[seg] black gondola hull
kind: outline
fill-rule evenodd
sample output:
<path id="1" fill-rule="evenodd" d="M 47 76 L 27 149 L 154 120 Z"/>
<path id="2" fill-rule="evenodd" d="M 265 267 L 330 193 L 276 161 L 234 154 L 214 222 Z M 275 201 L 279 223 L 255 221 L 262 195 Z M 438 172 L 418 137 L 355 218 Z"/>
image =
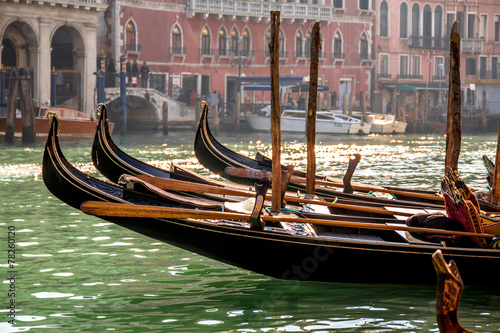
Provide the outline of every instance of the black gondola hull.
<path id="1" fill-rule="evenodd" d="M 468 284 L 497 284 L 496 274 L 484 274 L 500 263 L 500 250 L 448 248 L 438 245 L 425 245 L 413 244 L 403 241 L 387 241 L 383 239 L 389 231 L 382 231 L 376 239 L 363 238 L 359 230 L 353 229 L 353 233 L 341 235 L 300 236 L 268 228 L 262 231 L 250 229 L 243 223 L 216 221 L 138 218 L 106 218 L 106 220 L 144 235 L 234 266 L 277 278 L 301 281 L 386 283 L 421 284 L 435 284 L 436 278 L 432 263 L 431 255 L 437 248 L 441 249 L 447 260 L 454 260 L 460 268 L 464 281 Z M 57 197 L 73 207 L 78 208 L 87 200 L 116 202 L 139 203 L 154 205 L 174 206 L 170 203 L 151 201 L 145 197 L 125 191 L 122 187 L 96 179 L 82 173 L 70 165 L 61 153 L 57 136 L 57 126 L 53 125 L 46 144 L 43 163 L 43 179 L 48 189 Z"/>

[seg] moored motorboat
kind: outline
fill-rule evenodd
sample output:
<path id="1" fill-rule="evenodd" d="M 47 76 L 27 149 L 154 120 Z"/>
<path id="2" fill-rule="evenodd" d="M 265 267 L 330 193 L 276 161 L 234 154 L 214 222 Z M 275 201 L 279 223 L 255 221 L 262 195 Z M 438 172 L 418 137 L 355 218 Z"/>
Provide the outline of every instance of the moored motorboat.
<path id="1" fill-rule="evenodd" d="M 483 273 L 492 267 L 496 267 L 500 261 L 500 251 L 491 249 L 447 247 L 442 244 L 416 241 L 394 227 L 384 223 L 384 231 L 373 226 L 365 227 L 360 224 L 346 226 L 341 223 L 317 225 L 305 232 L 303 228 L 286 228 L 268 222 L 261 228 L 251 228 L 247 220 L 232 218 L 174 218 L 167 215 L 180 216 L 189 210 L 182 208 L 176 208 L 174 204 L 128 191 L 119 186 L 96 179 L 79 171 L 68 163 L 61 151 L 57 137 L 58 123 L 56 118 L 52 122 L 44 151 L 43 166 L 43 180 L 49 190 L 62 201 L 78 209 L 93 207 L 91 201 L 104 205 L 106 209 L 94 211 L 95 215 L 136 232 L 222 262 L 277 278 L 312 281 L 419 284 L 435 284 L 435 274 L 429 260 L 436 249 L 441 249 L 446 258 L 459 263 L 464 279 L 471 284 L 497 284 L 496 275 Z M 288 223 L 287 218 L 280 215 L 276 218 Z M 267 212 L 262 212 L 263 221 L 269 218 Z M 207 216 L 223 213 L 212 210 Z M 406 265 L 394 265 L 394 262 L 406 262 Z M 198 216 L 203 215 L 205 211 L 198 209 Z M 315 220 L 304 220 L 309 225 Z"/>
<path id="2" fill-rule="evenodd" d="M 199 162 L 209 170 L 225 178 L 237 183 L 241 183 L 252 185 L 255 180 L 249 178 L 232 176 L 225 171 L 227 167 L 234 167 L 257 171 L 268 172 L 272 172 L 271 163 L 269 159 L 261 155 L 259 160 L 250 158 L 237 153 L 229 149 L 217 141 L 210 130 L 208 119 L 208 106 L 203 104 L 200 120 L 195 138 L 194 147 L 195 154 Z M 323 185 L 315 187 L 315 193 L 320 196 L 327 198 L 336 198 L 340 200 L 362 201 L 366 203 L 393 205 L 421 206 L 438 204 L 442 209 L 443 198 L 429 192 L 407 190 L 403 191 L 393 188 L 386 189 L 381 187 L 377 187 L 377 191 L 386 190 L 394 193 L 398 193 L 398 201 L 378 197 L 344 193 Z M 288 188 L 293 191 L 299 191 L 304 192 L 305 187 L 303 183 L 299 183 L 290 181 Z M 333 187 L 342 184 L 342 180 L 327 179 Z M 300 171 L 294 171 L 294 175 L 304 178 L 306 174 Z M 359 188 L 367 188 L 367 186 L 359 186 Z M 317 177 L 318 181 L 325 178 Z M 376 187 L 371 187 L 368 191 L 372 190 Z M 364 184 L 354 184 L 354 186 Z"/>
<path id="3" fill-rule="evenodd" d="M 406 122 L 397 121 L 395 116 L 391 114 L 368 114 L 366 117 L 366 121 L 371 124 L 371 133 L 380 134 L 404 134 L 406 130 L 407 124 Z"/>
<path id="4" fill-rule="evenodd" d="M 345 115 L 338 115 L 331 112 L 318 111 L 316 115 L 316 127 L 315 129 L 317 134 L 366 134 L 370 133 L 371 125 L 367 122 L 362 122 L 361 120 Z M 281 114 L 281 132 L 305 133 L 306 117 L 306 112 L 303 110 L 291 110 L 285 109 Z M 270 132 L 271 126 L 270 107 L 266 107 L 258 113 L 246 115 L 245 119 L 249 125 L 255 131 L 261 131 Z"/>
<path id="5" fill-rule="evenodd" d="M 35 115 L 36 131 L 37 135 L 42 135 L 46 136 L 49 130 L 47 116 L 52 113 L 57 115 L 60 121 L 60 135 L 94 135 L 97 123 L 97 120 L 92 117 L 86 115 L 82 112 L 77 110 L 61 107 L 41 106 L 34 109 Z M 15 126 L 14 131 L 15 135 L 21 135 L 22 131 L 22 121 L 20 116 L 17 116 L 15 122 Z M 5 133 L 6 127 L 6 116 L 0 115 L 0 133 Z M 109 131 L 112 132 L 115 123 L 108 123 Z"/>

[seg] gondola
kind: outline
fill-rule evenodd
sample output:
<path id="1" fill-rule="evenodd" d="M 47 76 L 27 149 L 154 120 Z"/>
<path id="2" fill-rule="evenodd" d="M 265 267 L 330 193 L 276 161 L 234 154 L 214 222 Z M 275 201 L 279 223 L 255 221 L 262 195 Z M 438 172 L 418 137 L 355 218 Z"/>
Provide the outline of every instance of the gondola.
<path id="1" fill-rule="evenodd" d="M 107 107 L 103 104 L 99 104 L 97 112 L 99 119 L 94 138 L 91 155 L 93 163 L 100 173 L 110 180 L 116 183 L 122 174 L 128 174 L 132 175 L 145 174 L 157 177 L 197 182 L 207 184 L 217 185 L 216 182 L 202 176 L 193 173 L 176 166 L 170 171 L 158 168 L 136 159 L 122 151 L 113 141 L 110 134 Z"/>
<path id="2" fill-rule="evenodd" d="M 460 266 L 463 278 L 470 284 L 497 284 L 496 274 L 488 274 L 491 267 L 496 267 L 500 262 L 500 251 L 492 249 L 450 247 L 411 239 L 403 232 L 391 230 L 378 230 L 353 227 L 315 226 L 314 232 L 305 232 L 299 228 L 284 229 L 271 224 L 259 229 L 251 228 L 247 222 L 218 219 L 202 220 L 198 219 L 154 218 L 147 214 L 131 217 L 119 217 L 126 209 L 116 209 L 103 219 L 144 235 L 228 264 L 276 278 L 311 281 L 377 283 L 434 284 L 436 278 L 431 262 L 431 255 L 439 248 L 448 260 L 453 260 Z M 64 157 L 59 146 L 57 118 L 53 118 L 44 151 L 42 175 L 45 185 L 57 198 L 75 208 L 80 209 L 93 202 L 108 204 L 117 203 L 137 214 L 144 207 L 162 210 L 171 208 L 174 204 L 125 191 L 120 186 L 99 180 L 77 170 Z M 406 262 L 396 267 L 394 262 Z M 205 211 L 197 210 L 202 214 L 209 214 Z"/>
<path id="3" fill-rule="evenodd" d="M 195 139 L 194 146 L 195 155 L 201 164 L 211 171 L 233 182 L 247 184 L 251 185 L 255 180 L 250 178 L 231 175 L 226 171 L 228 167 L 233 167 L 268 173 L 272 171 L 271 165 L 271 161 L 267 158 L 259 154 L 257 159 L 253 159 L 239 154 L 227 148 L 217 141 L 210 130 L 208 119 L 209 107 L 203 102 L 201 115 Z M 443 198 L 425 191 L 415 191 L 414 193 L 424 194 L 425 196 L 434 197 L 431 199 L 421 199 L 416 196 L 409 197 L 402 195 L 398 198 L 398 201 L 378 197 L 345 193 L 321 186 L 316 186 L 315 194 L 325 198 L 337 198 L 344 201 L 362 201 L 366 204 L 404 205 L 411 207 L 423 207 L 431 205 L 443 205 Z M 291 181 L 288 186 L 290 190 L 304 192 L 305 188 L 304 184 Z M 305 173 L 301 171 L 294 171 L 295 176 L 305 177 Z M 318 181 L 323 179 L 317 177 Z"/>
<path id="4" fill-rule="evenodd" d="M 98 110 L 100 116 L 95 136 L 92 147 L 92 160 L 97 170 L 113 182 L 117 182 L 122 174 L 154 176 L 160 178 L 188 181 L 215 186 L 243 189 L 239 184 L 237 184 L 209 179 L 191 171 L 173 164 L 171 170 L 165 170 L 152 166 L 133 157 L 127 154 L 120 149 L 113 140 L 108 129 L 107 112 L 105 105 L 101 104 Z M 353 210 L 346 208 L 336 208 L 330 207 L 330 214 L 352 214 L 375 217 L 383 217 L 384 214 L 381 215 L 374 210 L 370 213 L 362 214 L 359 209 Z M 201 197 L 215 200 L 220 199 L 215 196 L 201 195 Z M 179 193 L 200 197 L 200 194 L 184 192 Z M 397 201 L 390 201 L 391 206 L 401 206 Z M 338 202 L 339 204 L 343 202 L 342 197 Z"/>

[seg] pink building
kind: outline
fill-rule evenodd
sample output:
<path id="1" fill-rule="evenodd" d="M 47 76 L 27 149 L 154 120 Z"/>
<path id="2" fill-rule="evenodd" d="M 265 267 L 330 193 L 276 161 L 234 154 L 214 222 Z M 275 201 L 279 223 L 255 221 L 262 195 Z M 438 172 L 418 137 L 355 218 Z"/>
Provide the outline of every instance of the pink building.
<path id="1" fill-rule="evenodd" d="M 352 1 L 340 0 L 318 0 L 279 2 L 227 0 L 177 0 L 173 1 L 152 1 L 112 3 L 107 12 L 108 32 L 105 40 L 108 60 L 111 56 L 116 62 L 123 50 L 129 59 L 137 59 L 140 65 L 146 60 L 151 70 L 150 85 L 175 97 L 182 91 L 186 93 L 194 90 L 203 95 L 219 90 L 225 101 L 229 101 L 236 95 L 236 77 L 261 77 L 270 75 L 270 61 L 268 49 L 270 34 L 270 10 L 281 11 L 280 63 L 281 76 L 309 76 L 310 32 L 314 23 L 320 20 L 323 43 L 320 58 L 319 77 L 320 83 L 339 95 L 353 93 L 357 102 L 361 91 L 365 91 L 369 103 L 370 99 L 374 61 L 372 53 L 373 25 L 375 14 L 367 0 Z M 249 101 L 250 96 L 247 92 L 244 101 Z M 263 95 L 264 99 L 269 101 L 269 96 Z"/>
<path id="2" fill-rule="evenodd" d="M 500 110 L 493 102 L 495 98 L 499 99 L 500 87 L 498 79 L 498 60 L 500 53 L 500 4 L 497 0 L 475 1 L 446 1 L 442 0 L 428 1 L 400 1 L 376 0 L 374 6 L 377 12 L 374 28 L 374 51 L 377 62 L 375 67 L 376 77 L 372 108 L 377 112 L 391 112 L 391 93 L 405 92 L 407 97 L 403 106 L 407 110 L 412 109 L 416 102 L 416 92 L 420 92 L 419 97 L 422 108 L 426 105 L 431 113 L 433 109 L 437 112 L 442 112 L 448 88 L 449 48 L 450 29 L 454 21 L 459 21 L 459 32 L 461 36 L 461 71 L 463 104 L 477 105 L 478 98 L 482 99 L 482 89 L 487 89 L 491 112 L 499 112 Z"/>

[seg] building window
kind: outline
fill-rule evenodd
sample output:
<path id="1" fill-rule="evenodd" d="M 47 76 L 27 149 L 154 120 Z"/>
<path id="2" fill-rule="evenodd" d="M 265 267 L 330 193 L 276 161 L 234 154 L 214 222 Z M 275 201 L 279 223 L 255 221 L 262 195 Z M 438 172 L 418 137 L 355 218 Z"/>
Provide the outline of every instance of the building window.
<path id="1" fill-rule="evenodd" d="M 412 32 L 412 36 L 420 36 L 420 31 L 419 27 L 420 27 L 419 23 L 420 19 L 420 8 L 418 4 L 416 3 L 414 3 L 412 7 L 412 24 L 411 22 L 412 29 L 411 34 Z"/>
<path id="2" fill-rule="evenodd" d="M 379 31 L 380 37 L 389 37 L 388 26 L 389 25 L 388 18 L 388 11 L 389 13 L 388 5 L 387 1 L 382 1 L 380 5 L 380 22 Z"/>
<path id="3" fill-rule="evenodd" d="M 362 33 L 361 37 L 360 38 L 360 58 L 364 60 L 367 59 L 368 59 L 368 42 L 367 37 L 365 33 Z"/>
<path id="4" fill-rule="evenodd" d="M 182 36 L 180 28 L 176 23 L 172 29 L 172 45 L 171 43 L 172 49 L 172 53 L 178 54 L 182 54 Z"/>
<path id="5" fill-rule="evenodd" d="M 487 79 L 487 57 L 480 57 L 480 75 L 480 79 Z"/>
<path id="6" fill-rule="evenodd" d="M 227 55 L 227 45 L 226 40 L 227 42 L 227 36 L 226 31 L 224 27 L 221 27 L 218 32 L 218 55 Z"/>
<path id="7" fill-rule="evenodd" d="M 434 62 L 434 75 L 440 80 L 442 80 L 444 76 L 444 61 L 443 57 L 435 57 Z"/>
<path id="8" fill-rule="evenodd" d="M 343 0 L 334 0 L 333 3 L 333 7 L 336 8 L 343 8 Z"/>
<path id="9" fill-rule="evenodd" d="M 500 40 L 500 15 L 495 15 L 494 28 L 494 40 L 495 42 L 499 42 Z"/>
<path id="10" fill-rule="evenodd" d="M 296 35 L 296 44 L 295 48 L 296 52 L 296 56 L 297 58 L 302 57 L 304 56 L 303 51 L 303 39 L 302 32 L 299 30 L 297 30 Z"/>
<path id="11" fill-rule="evenodd" d="M 384 78 L 388 78 L 389 70 L 389 55 L 387 54 L 380 54 L 379 69 L 379 76 Z"/>
<path id="12" fill-rule="evenodd" d="M 499 71 L 499 58 L 497 57 L 492 57 L 491 60 L 491 65 L 492 79 L 498 79 L 500 78 Z"/>
<path id="13" fill-rule="evenodd" d="M 359 9 L 364 10 L 369 10 L 369 0 L 359 0 Z"/>
<path id="14" fill-rule="evenodd" d="M 434 14 L 434 27 L 435 47 L 437 48 L 441 48 L 444 46 L 442 36 L 443 38 L 443 29 L 442 25 L 443 17 L 443 11 L 441 6 L 436 6 Z"/>
<path id="15" fill-rule="evenodd" d="M 403 79 L 407 79 L 408 77 L 408 55 L 400 55 L 399 74 L 400 78 Z"/>
<path id="16" fill-rule="evenodd" d="M 212 54 L 211 53 L 211 37 L 207 26 L 204 26 L 202 29 L 201 44 L 201 54 L 208 55 Z"/>
<path id="17" fill-rule="evenodd" d="M 472 76 L 476 75 L 477 71 L 476 60 L 475 58 L 469 58 L 467 59 L 466 60 L 466 75 L 472 75 Z"/>
<path id="18" fill-rule="evenodd" d="M 479 38 L 484 39 L 482 40 L 487 40 L 487 15 L 483 14 L 480 17 L 480 23 Z"/>
<path id="19" fill-rule="evenodd" d="M 424 6 L 423 13 L 423 43 L 424 47 L 431 47 L 432 45 L 432 11 L 431 6 L 428 4 Z"/>
<path id="20" fill-rule="evenodd" d="M 126 50 L 133 51 L 137 51 L 136 46 L 136 27 L 133 21 L 131 20 L 127 22 L 126 27 Z"/>
<path id="21" fill-rule="evenodd" d="M 231 30 L 230 35 L 230 53 L 234 55 L 239 55 L 239 34 L 236 28 L 234 26 Z"/>
<path id="22" fill-rule="evenodd" d="M 311 53 L 311 31 L 308 31 L 305 36 L 305 47 L 304 45 L 305 55 L 306 57 L 310 57 Z"/>
<path id="23" fill-rule="evenodd" d="M 476 24 L 476 15 L 474 14 L 469 14 L 468 17 L 468 29 L 467 34 L 468 38 L 472 39 L 475 38 Z"/>
<path id="24" fill-rule="evenodd" d="M 408 6 L 404 1 L 400 6 L 400 16 L 399 20 L 400 24 L 399 29 L 399 34 L 400 38 L 408 38 Z"/>
<path id="25" fill-rule="evenodd" d="M 342 39 L 341 35 L 339 31 L 336 31 L 334 35 L 333 51 L 333 55 L 334 59 L 341 59 L 345 58 L 342 56 Z"/>
<path id="26" fill-rule="evenodd" d="M 246 56 L 251 55 L 251 41 L 250 34 L 248 28 L 246 28 L 243 30 L 242 37 L 242 54 Z"/>
<path id="27" fill-rule="evenodd" d="M 285 40 L 283 31 L 280 28 L 279 35 L 279 48 L 280 58 L 282 57 L 286 57 L 285 48 Z M 271 39 L 271 29 L 269 28 L 266 30 L 265 37 L 266 50 L 265 55 L 270 57 L 270 53 L 269 46 Z"/>
<path id="28" fill-rule="evenodd" d="M 421 67 L 420 60 L 420 56 L 412 56 L 412 65 L 411 70 L 412 78 L 418 79 L 419 77 L 420 79 Z"/>

